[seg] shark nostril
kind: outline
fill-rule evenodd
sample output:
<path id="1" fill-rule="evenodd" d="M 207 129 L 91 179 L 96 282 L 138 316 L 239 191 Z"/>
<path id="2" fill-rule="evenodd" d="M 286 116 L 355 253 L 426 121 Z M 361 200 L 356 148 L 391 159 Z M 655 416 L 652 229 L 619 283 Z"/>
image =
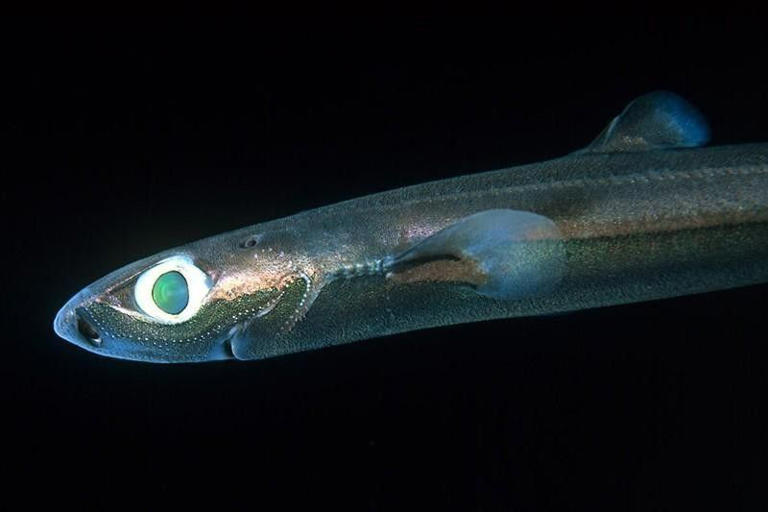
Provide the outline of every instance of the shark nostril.
<path id="1" fill-rule="evenodd" d="M 80 333 L 90 342 L 95 346 L 99 347 L 102 343 L 102 340 L 99 334 L 90 323 L 87 322 L 82 316 L 78 314 L 77 317 L 77 328 Z"/>

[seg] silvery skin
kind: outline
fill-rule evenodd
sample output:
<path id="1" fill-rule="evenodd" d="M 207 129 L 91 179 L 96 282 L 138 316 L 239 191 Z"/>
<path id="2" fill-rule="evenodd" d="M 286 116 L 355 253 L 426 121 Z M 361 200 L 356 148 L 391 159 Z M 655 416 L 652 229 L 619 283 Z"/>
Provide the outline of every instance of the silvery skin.
<path id="1" fill-rule="evenodd" d="M 89 351 L 116 358 L 154 362 L 195 362 L 228 359 L 259 359 L 417 329 L 498 318 L 555 313 L 725 289 L 768 281 L 768 143 L 703 148 L 709 138 L 708 126 L 700 113 L 677 94 L 657 91 L 634 100 L 587 148 L 554 160 L 411 186 L 355 199 L 219 235 L 162 252 L 119 269 L 78 292 L 58 313 L 53 326 L 59 336 Z"/>

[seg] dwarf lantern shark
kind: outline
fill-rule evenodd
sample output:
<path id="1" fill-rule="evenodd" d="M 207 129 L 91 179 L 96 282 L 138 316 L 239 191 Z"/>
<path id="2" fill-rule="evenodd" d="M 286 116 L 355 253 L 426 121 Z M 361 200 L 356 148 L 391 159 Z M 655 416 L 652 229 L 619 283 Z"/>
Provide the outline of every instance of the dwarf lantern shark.
<path id="1" fill-rule="evenodd" d="M 159 253 L 123 267 L 80 291 L 60 309 L 53 324 L 57 335 L 92 352 L 111 357 L 152 362 L 193 362 L 229 359 L 260 359 L 418 329 L 499 318 L 549 314 L 671 297 L 768 282 L 768 143 L 704 147 L 710 138 L 708 125 L 698 110 L 675 93 L 659 91 L 636 98 L 587 147 L 554 160 L 425 183 L 370 195 L 225 233 Z"/>

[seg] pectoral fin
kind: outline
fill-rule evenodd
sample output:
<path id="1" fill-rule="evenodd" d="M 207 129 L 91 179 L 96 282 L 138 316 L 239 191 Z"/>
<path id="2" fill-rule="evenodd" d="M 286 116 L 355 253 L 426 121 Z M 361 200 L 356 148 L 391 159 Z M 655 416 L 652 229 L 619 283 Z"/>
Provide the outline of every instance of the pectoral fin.
<path id="1" fill-rule="evenodd" d="M 565 250 L 561 234 L 554 222 L 547 217 L 530 212 L 503 209 L 483 211 L 463 218 L 429 237 L 391 260 L 386 267 L 388 278 L 407 282 L 422 281 L 450 281 L 472 286 L 478 294 L 504 300 L 512 300 L 548 293 L 560 282 L 565 270 Z"/>

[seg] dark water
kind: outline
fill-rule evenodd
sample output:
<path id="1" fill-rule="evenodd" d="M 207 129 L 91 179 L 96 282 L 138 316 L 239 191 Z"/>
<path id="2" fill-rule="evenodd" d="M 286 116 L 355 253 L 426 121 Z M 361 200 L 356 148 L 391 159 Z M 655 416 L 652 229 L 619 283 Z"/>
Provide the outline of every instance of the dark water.
<path id="1" fill-rule="evenodd" d="M 145 508 L 200 505 L 273 510 L 272 499 L 318 507 L 328 503 L 360 510 L 504 510 L 591 509 L 624 510 L 765 509 L 768 448 L 766 286 L 546 318 L 502 321 L 423 331 L 260 362 L 159 366 L 99 358 L 57 339 L 50 326 L 56 311 L 74 292 L 118 266 L 174 245 L 347 198 L 428 180 L 551 158 L 584 146 L 635 96 L 659 88 L 675 90 L 699 106 L 711 122 L 715 144 L 768 141 L 767 37 L 762 27 L 744 21 L 648 20 L 631 22 L 535 21 L 433 23 L 278 21 L 225 22 L 81 20 L 7 22 L 3 34 L 3 99 L 5 272 L 11 284 L 2 297 L 5 320 L 2 359 L 4 499 L 25 499 L 26 506 L 51 496 L 62 503 L 106 505 L 131 501 Z"/>

